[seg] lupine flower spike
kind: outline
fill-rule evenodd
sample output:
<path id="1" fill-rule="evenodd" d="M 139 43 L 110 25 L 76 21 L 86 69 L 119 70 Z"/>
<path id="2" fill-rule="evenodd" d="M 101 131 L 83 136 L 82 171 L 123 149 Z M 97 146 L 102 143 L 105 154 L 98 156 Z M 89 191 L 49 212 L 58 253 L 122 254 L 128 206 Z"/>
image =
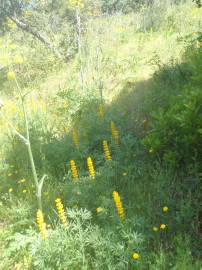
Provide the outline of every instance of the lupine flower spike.
<path id="1" fill-rule="evenodd" d="M 55 200 L 57 211 L 58 211 L 58 215 L 61 221 L 66 228 L 68 224 L 67 222 L 67 218 L 66 215 L 62 202 L 60 198 L 58 198 Z"/>
<path id="2" fill-rule="evenodd" d="M 90 156 L 89 158 L 88 156 L 87 160 L 87 164 L 89 172 L 90 177 L 94 179 L 95 177 L 95 172 L 93 162 Z"/>
<path id="3" fill-rule="evenodd" d="M 79 148 L 79 141 L 78 130 L 74 129 L 73 130 L 72 136 L 73 142 L 76 148 Z"/>
<path id="4" fill-rule="evenodd" d="M 37 217 L 36 219 L 37 223 L 42 239 L 45 240 L 47 236 L 46 223 L 45 225 L 43 214 L 41 210 L 38 210 L 37 213 Z"/>
<path id="5" fill-rule="evenodd" d="M 108 143 L 105 139 L 103 142 L 103 148 L 106 161 L 107 161 L 111 160 L 111 156 L 110 151 L 108 145 Z"/>
<path id="6" fill-rule="evenodd" d="M 98 111 L 98 115 L 101 117 L 99 118 L 104 118 L 104 106 L 102 105 L 100 105 Z"/>
<path id="7" fill-rule="evenodd" d="M 113 195 L 113 197 L 117 210 L 118 215 L 121 220 L 124 220 L 125 219 L 125 215 L 121 200 L 118 192 L 114 191 L 112 195 Z"/>
<path id="8" fill-rule="evenodd" d="M 116 145 L 119 145 L 120 143 L 119 132 L 114 122 L 112 120 L 110 124 L 111 128 L 111 131 L 112 137 L 114 140 Z"/>
<path id="9" fill-rule="evenodd" d="M 70 166 L 72 174 L 73 179 L 76 180 L 78 179 L 78 173 L 76 165 L 74 160 L 70 160 Z"/>

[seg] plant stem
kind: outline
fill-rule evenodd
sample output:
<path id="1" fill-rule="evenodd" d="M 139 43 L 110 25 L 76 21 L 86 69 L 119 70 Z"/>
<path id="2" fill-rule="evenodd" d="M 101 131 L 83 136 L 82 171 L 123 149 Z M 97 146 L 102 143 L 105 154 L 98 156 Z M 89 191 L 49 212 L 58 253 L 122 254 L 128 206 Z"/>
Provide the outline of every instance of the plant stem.
<path id="1" fill-rule="evenodd" d="M 24 103 L 24 97 L 23 97 L 21 89 L 18 83 L 16 78 L 15 77 L 15 81 L 20 95 L 22 106 L 24 118 L 25 119 L 26 137 L 27 143 L 26 143 L 28 151 L 29 158 L 30 160 L 31 168 L 35 184 L 36 190 L 36 194 L 38 205 L 38 210 L 39 208 L 42 212 L 42 200 L 41 196 L 42 190 L 42 185 L 40 185 L 38 178 L 34 161 L 31 145 L 30 141 L 29 126 L 27 114 Z"/>

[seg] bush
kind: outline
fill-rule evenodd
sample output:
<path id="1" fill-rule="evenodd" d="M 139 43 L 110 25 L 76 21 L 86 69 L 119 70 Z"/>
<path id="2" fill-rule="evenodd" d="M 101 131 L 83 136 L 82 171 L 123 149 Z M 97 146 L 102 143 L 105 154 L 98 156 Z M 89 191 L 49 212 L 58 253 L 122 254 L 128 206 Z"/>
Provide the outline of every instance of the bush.
<path id="1" fill-rule="evenodd" d="M 201 144 L 202 132 L 202 91 L 200 86 L 202 81 L 201 73 L 202 57 L 202 52 L 201 47 L 197 48 L 190 47 L 186 54 L 186 58 L 190 65 L 193 74 L 188 83 L 184 86 L 178 92 L 174 91 L 169 97 L 166 102 L 167 104 L 157 109 L 153 110 L 151 124 L 150 123 L 151 130 L 141 142 L 150 149 L 150 153 L 160 156 L 162 159 L 175 165 L 190 164 L 188 163 L 200 162 L 202 158 Z"/>

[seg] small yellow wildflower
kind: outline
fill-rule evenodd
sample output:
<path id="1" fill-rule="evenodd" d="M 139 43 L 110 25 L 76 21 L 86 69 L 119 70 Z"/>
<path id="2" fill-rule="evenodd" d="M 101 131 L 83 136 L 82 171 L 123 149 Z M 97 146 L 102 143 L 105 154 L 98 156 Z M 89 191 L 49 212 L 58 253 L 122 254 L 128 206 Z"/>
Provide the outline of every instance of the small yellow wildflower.
<path id="1" fill-rule="evenodd" d="M 10 193 L 13 192 L 13 188 L 9 188 L 8 192 Z"/>
<path id="2" fill-rule="evenodd" d="M 143 122 L 143 126 L 146 130 L 148 124 L 148 120 L 146 119 L 144 119 Z"/>
<path id="3" fill-rule="evenodd" d="M 9 48 L 13 50 L 17 48 L 19 46 L 15 44 L 9 44 Z"/>
<path id="4" fill-rule="evenodd" d="M 78 8 L 83 9 L 84 7 L 84 1 L 82 0 L 69 0 L 68 3 L 69 8 L 74 9 Z"/>
<path id="5" fill-rule="evenodd" d="M 94 179 L 95 177 L 95 172 L 93 162 L 90 156 L 89 158 L 88 156 L 87 160 L 87 164 L 89 172 L 90 177 Z"/>
<path id="6" fill-rule="evenodd" d="M 26 181 L 26 179 L 22 179 L 18 181 L 19 184 L 27 182 Z"/>
<path id="7" fill-rule="evenodd" d="M 154 226 L 153 229 L 154 232 L 157 232 L 158 231 L 158 227 Z"/>
<path id="8" fill-rule="evenodd" d="M 24 63 L 24 60 L 22 56 L 20 55 L 18 55 L 14 57 L 14 62 L 15 64 L 19 64 L 19 65 Z"/>
<path id="9" fill-rule="evenodd" d="M 22 189 L 22 193 L 27 193 L 27 190 L 25 188 L 23 191 Z"/>
<path id="10" fill-rule="evenodd" d="M 105 210 L 101 207 L 100 207 L 96 208 L 97 215 L 98 214 L 104 211 Z"/>
<path id="11" fill-rule="evenodd" d="M 154 152 L 153 148 L 150 148 L 149 151 L 150 155 L 151 154 Z"/>
<path id="12" fill-rule="evenodd" d="M 162 230 L 166 229 L 166 224 L 161 224 L 160 227 L 161 231 Z"/>
<path id="13" fill-rule="evenodd" d="M 123 176 L 127 176 L 127 172 L 125 172 L 124 171 Z"/>
<path id="14" fill-rule="evenodd" d="M 166 206 L 163 207 L 163 211 L 164 213 L 168 212 L 169 208 Z"/>
<path id="15" fill-rule="evenodd" d="M 116 191 L 115 190 L 112 194 L 117 210 L 119 218 L 122 220 L 125 219 L 125 215 L 121 200 L 121 199 L 118 192 Z"/>
<path id="16" fill-rule="evenodd" d="M 15 30 L 17 27 L 16 23 L 14 22 L 9 18 L 7 20 L 7 27 L 11 29 L 11 30 Z"/>
<path id="17" fill-rule="evenodd" d="M 11 81 L 14 80 L 15 80 L 16 76 L 14 72 L 13 71 L 9 71 L 7 74 L 7 79 Z"/>
<path id="18" fill-rule="evenodd" d="M 135 252 L 133 254 L 133 258 L 134 260 L 138 260 L 140 257 L 139 253 Z"/>

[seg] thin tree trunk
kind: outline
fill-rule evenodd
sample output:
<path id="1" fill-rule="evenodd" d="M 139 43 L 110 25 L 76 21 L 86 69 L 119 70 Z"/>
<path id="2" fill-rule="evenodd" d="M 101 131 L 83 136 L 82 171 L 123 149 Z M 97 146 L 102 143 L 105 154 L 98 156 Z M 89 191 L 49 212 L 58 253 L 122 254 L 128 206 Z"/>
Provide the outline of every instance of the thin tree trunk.
<path id="1" fill-rule="evenodd" d="M 64 61 L 66 61 L 65 57 L 61 54 L 49 40 L 37 31 L 33 29 L 28 25 L 25 23 L 21 21 L 17 18 L 13 16 L 9 16 L 10 19 L 14 22 L 15 22 L 18 27 L 34 36 L 36 38 L 40 41 L 47 47 L 60 59 Z"/>
<path id="2" fill-rule="evenodd" d="M 84 90 L 84 77 L 82 63 L 82 59 L 81 42 L 81 23 L 80 8 L 78 7 L 76 7 L 76 26 L 77 30 L 76 28 L 77 36 L 77 46 L 78 52 L 80 63 L 80 73 L 79 71 L 80 82 L 82 90 Z"/>

